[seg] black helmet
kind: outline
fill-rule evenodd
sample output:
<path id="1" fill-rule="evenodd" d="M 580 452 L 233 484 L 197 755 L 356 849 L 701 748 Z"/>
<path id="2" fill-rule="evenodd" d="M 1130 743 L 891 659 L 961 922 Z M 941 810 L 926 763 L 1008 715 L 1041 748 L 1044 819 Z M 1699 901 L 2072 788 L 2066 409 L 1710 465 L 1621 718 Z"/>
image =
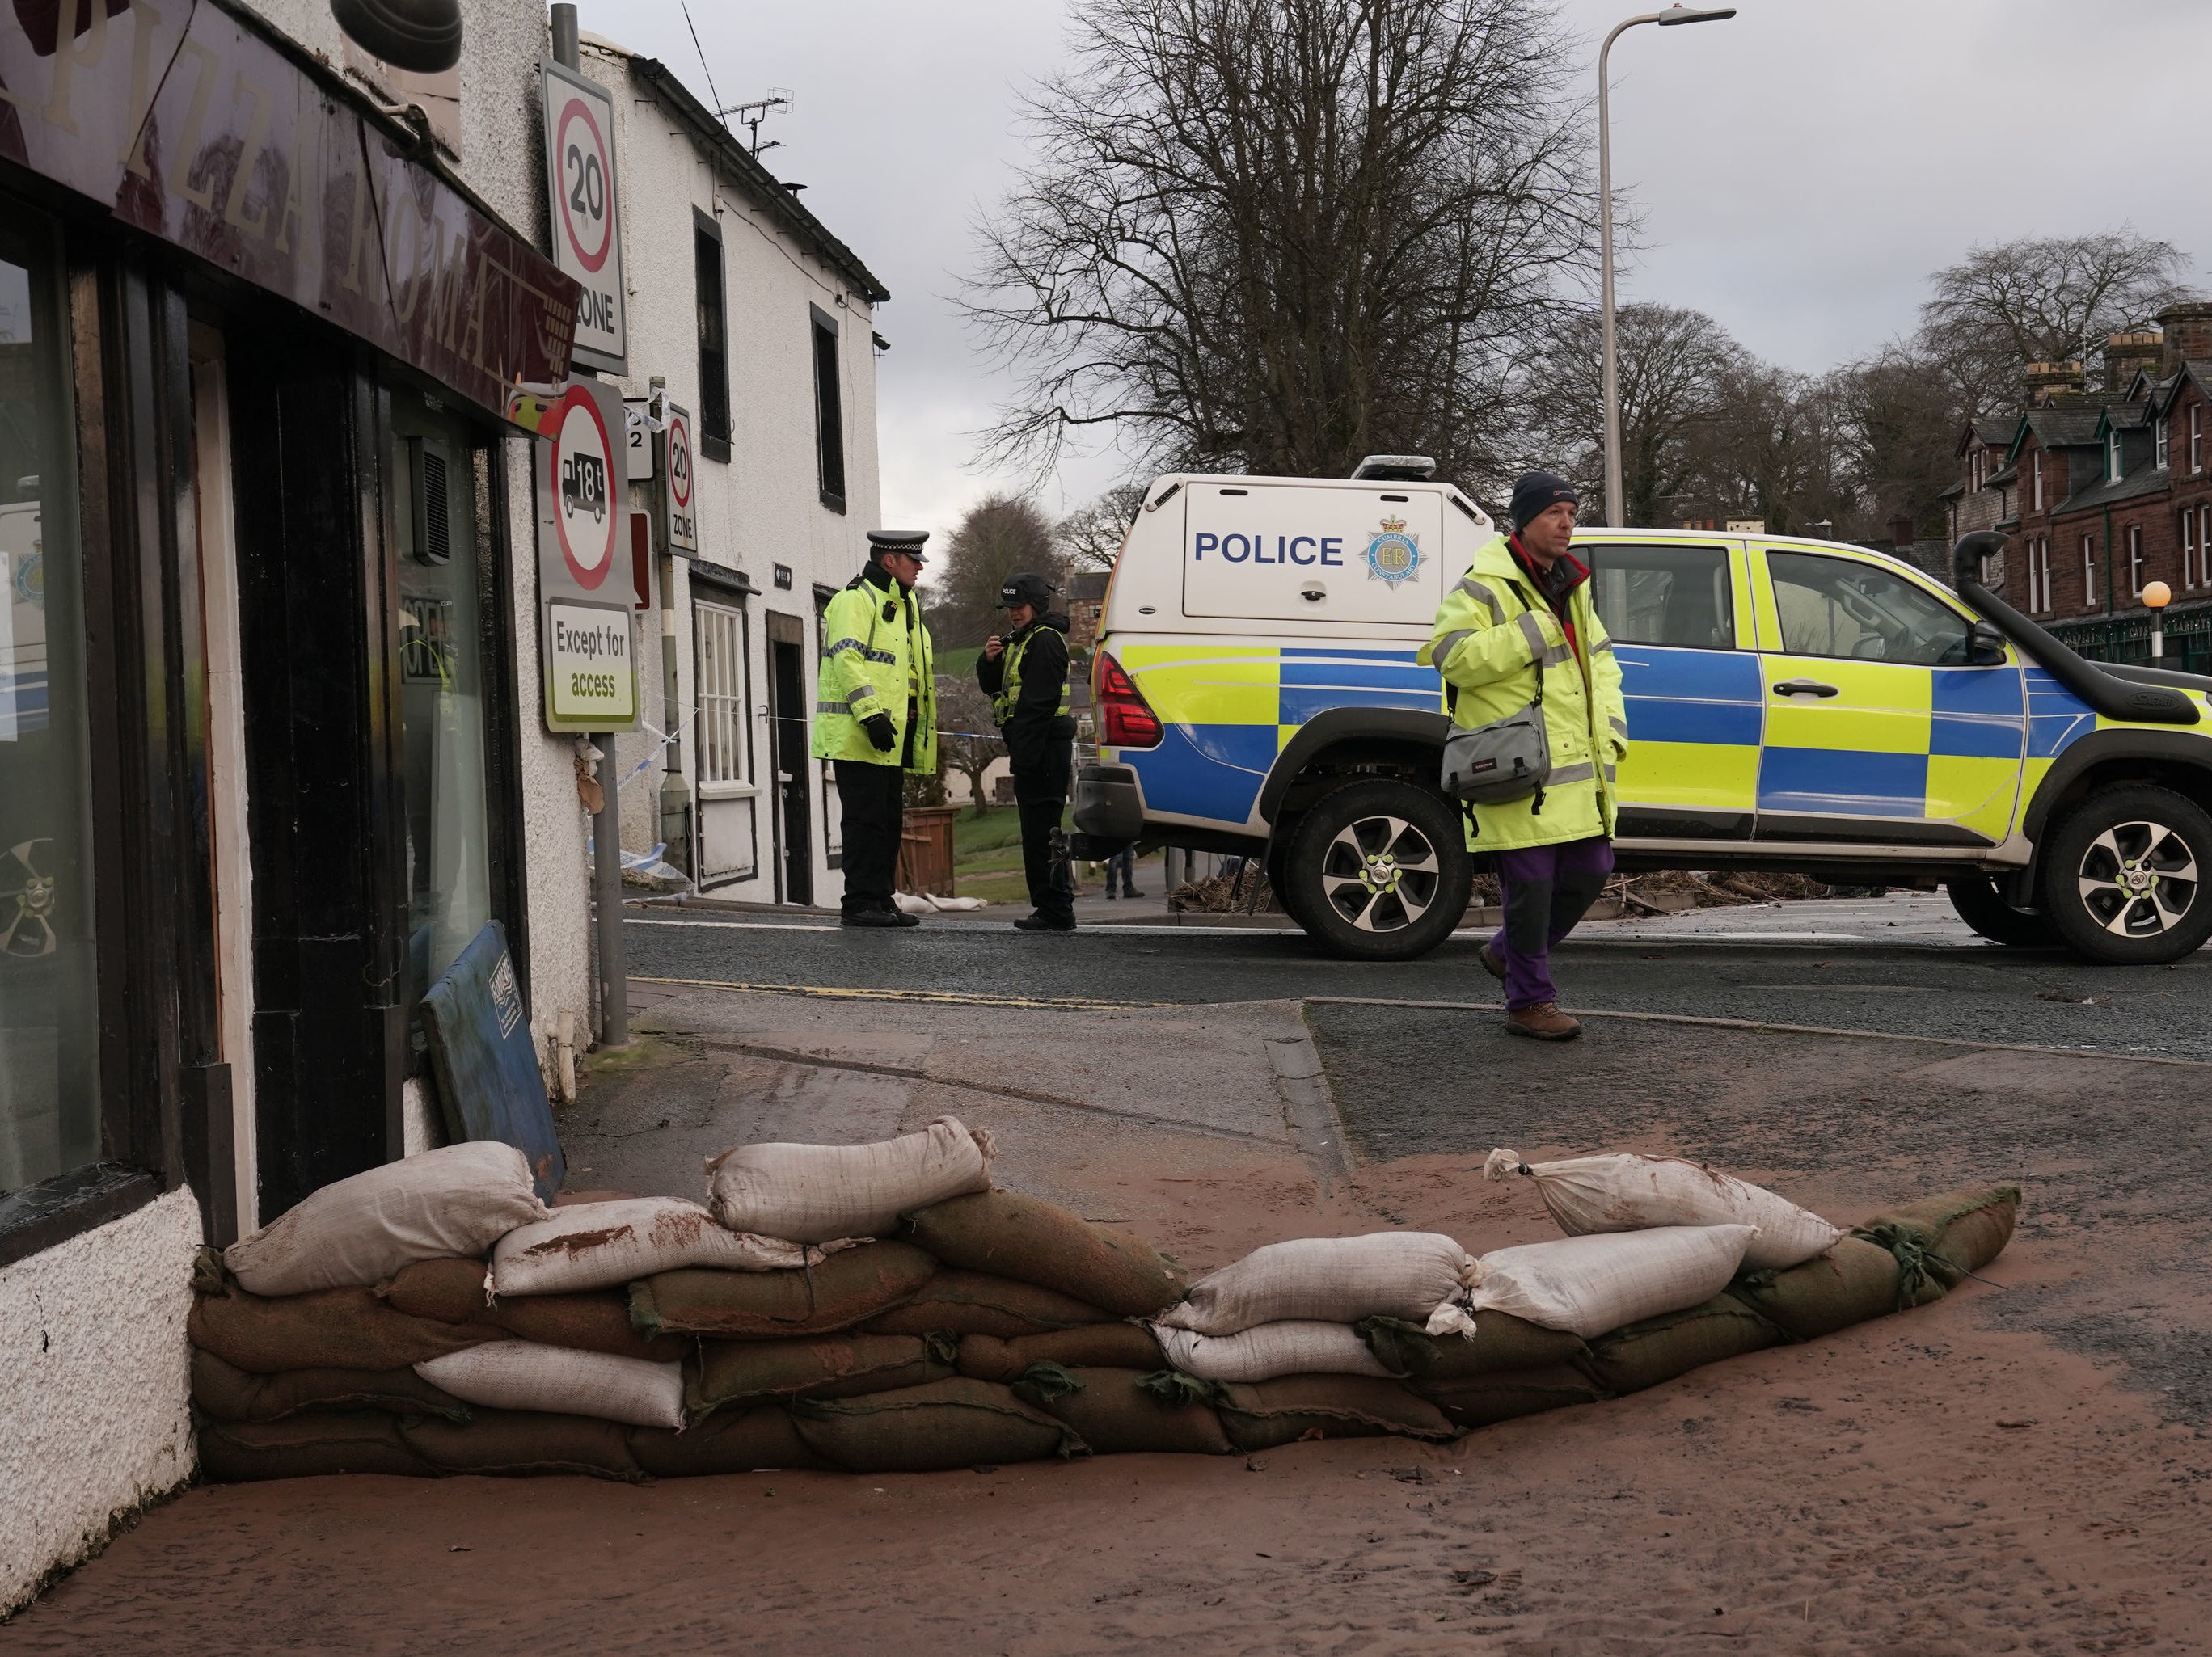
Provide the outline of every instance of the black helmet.
<path id="1" fill-rule="evenodd" d="M 1018 604 L 1025 604 L 1040 612 L 1045 610 L 1050 595 L 1056 591 L 1041 574 L 1021 571 L 1008 577 L 1000 587 L 998 608 L 1010 608 Z"/>

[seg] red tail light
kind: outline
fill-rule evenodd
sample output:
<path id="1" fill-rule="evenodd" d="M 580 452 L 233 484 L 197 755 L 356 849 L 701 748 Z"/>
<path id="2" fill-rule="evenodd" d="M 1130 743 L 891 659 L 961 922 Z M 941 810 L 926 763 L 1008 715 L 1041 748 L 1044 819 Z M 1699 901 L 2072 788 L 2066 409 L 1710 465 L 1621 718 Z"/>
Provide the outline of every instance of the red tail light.
<path id="1" fill-rule="evenodd" d="M 1095 699 L 1102 714 L 1103 747 L 1150 749 L 1163 740 L 1164 727 L 1127 673 L 1110 654 L 1099 654 Z"/>

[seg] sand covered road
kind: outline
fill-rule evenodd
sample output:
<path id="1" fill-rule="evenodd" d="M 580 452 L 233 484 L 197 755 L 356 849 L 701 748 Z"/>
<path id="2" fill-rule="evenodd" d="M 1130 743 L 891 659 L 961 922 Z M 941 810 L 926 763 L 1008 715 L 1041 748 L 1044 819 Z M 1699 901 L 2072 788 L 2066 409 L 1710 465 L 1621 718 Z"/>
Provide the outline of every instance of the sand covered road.
<path id="1" fill-rule="evenodd" d="M 1630 1399 L 1516 1421 L 1437 1448 L 1383 1440 L 1296 1445 L 1249 1459 L 1133 1457 L 915 1477 L 776 1473 L 625 1486 L 580 1480 L 318 1480 L 198 1490 L 161 1508 L 0 1633 L 0 1652 L 827 1653 L 922 1648 L 957 1654 L 1491 1652 L 1529 1657 L 1687 1652 L 1969 1654 L 2212 1650 L 2212 1439 L 2147 1356 L 2085 1340 L 2086 1320 L 2199 1341 L 2186 1103 L 2201 1072 L 2168 1070 L 2159 1090 L 2114 1061 L 2103 1094 L 2043 1068 L 1995 1089 L 1999 1057 L 1861 1041 L 1705 1047 L 1674 1026 L 1605 1033 L 1553 1075 L 1498 1070 L 1486 1089 L 1437 1083 L 1438 1066 L 1535 1062 L 1436 1013 L 1425 1027 L 1315 1011 L 1321 1047 L 1367 1162 L 1324 1187 L 1308 1161 L 1250 1132 L 1266 1103 L 1249 1071 L 1280 1010 L 1255 1009 L 1248 1023 L 1107 1033 L 1159 1065 L 1177 1044 L 1196 1051 L 1188 1096 L 1155 1102 L 1201 1121 L 1190 1132 L 957 1088 L 933 1077 L 933 1043 L 1020 1043 L 1015 1015 L 915 1014 L 896 1069 L 854 1082 L 854 1120 L 902 1125 L 950 1102 L 1016 1145 L 1012 1172 L 1206 1268 L 1277 1237 L 1404 1226 L 1448 1230 L 1476 1249 L 1552 1235 L 1533 1187 L 1475 1177 L 1491 1142 L 1538 1156 L 1610 1144 L 1714 1154 L 1843 1221 L 1968 1178 L 2027 1181 L 2022 1234 L 1984 1276 L 1935 1306 L 1715 1366 Z M 828 1109 L 838 1071 L 809 1065 L 805 1087 L 729 1048 L 679 1050 L 725 1078 L 722 1108 Z M 808 1044 L 799 1004 L 758 997 L 706 1018 L 716 1040 L 784 1052 Z M 1126 1106 L 1129 1066 L 1087 1065 L 1066 1019 L 1051 1027 L 1051 1089 Z M 643 1071 L 592 1102 L 635 1157 L 654 1073 Z M 694 1070 L 689 1119 L 707 1132 L 718 1091 Z M 812 1045 L 834 1064 L 836 1020 Z"/>

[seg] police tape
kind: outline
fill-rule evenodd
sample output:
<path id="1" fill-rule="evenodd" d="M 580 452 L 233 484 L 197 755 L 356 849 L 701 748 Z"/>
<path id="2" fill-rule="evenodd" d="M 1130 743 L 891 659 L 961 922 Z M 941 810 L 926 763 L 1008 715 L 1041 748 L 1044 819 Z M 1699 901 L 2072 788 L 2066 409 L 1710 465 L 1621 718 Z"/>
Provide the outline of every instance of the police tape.
<path id="1" fill-rule="evenodd" d="M 1112 1011 L 1139 1007 L 1166 1007 L 1182 1004 L 1159 1001 L 1120 1000 L 1078 997 L 1029 997 L 970 992 L 889 989 L 651 977 L 631 974 L 629 982 L 841 999 L 1085 1011 Z"/>

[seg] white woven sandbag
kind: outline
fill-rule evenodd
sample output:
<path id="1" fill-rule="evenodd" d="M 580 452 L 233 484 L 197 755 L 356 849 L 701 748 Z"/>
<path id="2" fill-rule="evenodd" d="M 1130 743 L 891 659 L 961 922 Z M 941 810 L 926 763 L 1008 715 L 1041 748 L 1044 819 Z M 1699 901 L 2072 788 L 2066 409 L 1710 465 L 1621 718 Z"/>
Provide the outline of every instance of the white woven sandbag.
<path id="1" fill-rule="evenodd" d="M 1186 1299 L 1161 1315 L 1161 1325 L 1211 1335 L 1232 1334 L 1264 1324 L 1291 1320 L 1318 1320 L 1346 1324 L 1377 1314 L 1420 1321 L 1458 1290 L 1470 1257 L 1455 1240 L 1437 1233 L 1388 1232 L 1342 1239 L 1303 1239 L 1267 1245 L 1192 1284 Z"/>
<path id="2" fill-rule="evenodd" d="M 1494 1150 L 1485 1162 L 1486 1177 L 1533 1176 L 1546 1207 L 1563 1231 L 1571 1236 L 1679 1225 L 1748 1224 L 1760 1229 L 1743 1262 L 1749 1270 L 1784 1269 L 1825 1253 L 1845 1235 L 1841 1229 L 1771 1192 L 1683 1159 L 1622 1153 L 1528 1164 L 1511 1150 Z"/>
<path id="3" fill-rule="evenodd" d="M 1210 1336 L 1183 1329 L 1155 1326 L 1153 1331 L 1169 1364 L 1176 1369 L 1210 1381 L 1251 1383 L 1295 1375 L 1335 1374 L 1388 1377 L 1393 1373 L 1382 1364 L 1351 1326 L 1317 1320 L 1288 1320 L 1262 1324 L 1232 1335 Z"/>
<path id="4" fill-rule="evenodd" d="M 1574 1237 L 1491 1251 L 1474 1261 L 1467 1274 L 1468 1291 L 1460 1302 L 1439 1308 L 1427 1325 L 1429 1333 L 1473 1332 L 1470 1315 L 1492 1310 L 1589 1338 L 1637 1321 L 1696 1306 L 1720 1294 L 1737 1272 L 1756 1229 L 1738 1224 L 1701 1227 L 1668 1227 Z"/>
<path id="5" fill-rule="evenodd" d="M 483 1257 L 505 1233 L 550 1213 L 535 1193 L 528 1162 L 520 1149 L 493 1141 L 472 1141 L 406 1157 L 324 1187 L 258 1230 L 229 1246 L 223 1258 L 242 1287 L 255 1295 L 282 1296 L 327 1288 L 373 1284 L 416 1260 L 443 1257 Z"/>
<path id="6" fill-rule="evenodd" d="M 698 1203 L 678 1198 L 637 1198 L 556 1207 L 549 1218 L 516 1228 L 501 1239 L 493 1252 L 488 1287 L 496 1296 L 524 1296 L 572 1292 L 608 1287 L 678 1267 L 696 1266 L 752 1272 L 798 1268 L 821 1263 L 822 1250 L 783 1240 L 730 1231 Z"/>
<path id="7" fill-rule="evenodd" d="M 921 1133 L 856 1146 L 769 1143 L 738 1147 L 707 1160 L 714 1216 L 728 1229 L 809 1243 L 882 1235 L 891 1229 L 901 1215 L 959 1195 L 990 1190 L 989 1165 L 995 1150 L 988 1132 L 967 1130 L 956 1118 L 938 1118 Z"/>
<path id="8" fill-rule="evenodd" d="M 488 1342 L 414 1365 L 416 1375 L 464 1401 L 486 1407 L 582 1415 L 643 1427 L 680 1429 L 685 1424 L 682 1365 L 549 1345 L 520 1339 Z"/>

